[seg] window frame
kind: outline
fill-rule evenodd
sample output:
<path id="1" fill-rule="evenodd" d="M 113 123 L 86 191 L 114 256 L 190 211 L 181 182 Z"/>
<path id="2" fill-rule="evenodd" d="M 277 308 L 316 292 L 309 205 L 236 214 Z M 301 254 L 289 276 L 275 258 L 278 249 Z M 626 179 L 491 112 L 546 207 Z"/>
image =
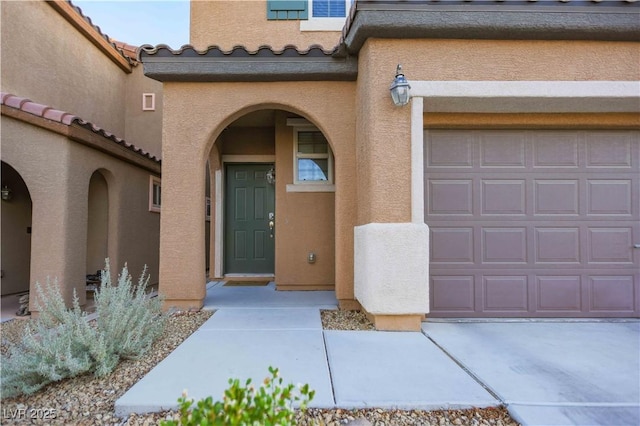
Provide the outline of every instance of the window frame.
<path id="1" fill-rule="evenodd" d="M 142 96 L 142 110 L 145 111 L 155 111 L 156 107 L 155 106 L 155 93 L 143 93 Z"/>
<path id="2" fill-rule="evenodd" d="M 308 0 L 308 20 L 300 20 L 300 31 L 341 31 L 345 25 L 346 19 L 349 15 L 353 0 L 345 0 L 345 17 L 313 17 L 313 0 Z"/>
<path id="3" fill-rule="evenodd" d="M 152 212 L 160 213 L 162 200 L 161 197 L 161 178 L 156 176 L 150 175 L 149 186 L 149 211 Z M 158 188 L 158 203 L 154 202 L 156 201 L 155 197 L 156 193 L 155 189 L 156 185 Z"/>
<path id="4" fill-rule="evenodd" d="M 320 154 L 321 156 L 329 155 L 328 166 L 328 180 L 318 181 L 297 181 L 298 172 L 297 168 L 298 158 L 298 133 L 302 131 L 316 131 L 323 132 L 305 118 L 289 118 L 287 121 L 287 126 L 292 127 L 293 137 L 292 150 L 293 172 L 293 183 L 286 185 L 286 192 L 335 192 L 335 182 L 334 153 L 327 139 L 328 149 L 328 154 Z M 308 158 L 307 154 L 302 158 Z"/>

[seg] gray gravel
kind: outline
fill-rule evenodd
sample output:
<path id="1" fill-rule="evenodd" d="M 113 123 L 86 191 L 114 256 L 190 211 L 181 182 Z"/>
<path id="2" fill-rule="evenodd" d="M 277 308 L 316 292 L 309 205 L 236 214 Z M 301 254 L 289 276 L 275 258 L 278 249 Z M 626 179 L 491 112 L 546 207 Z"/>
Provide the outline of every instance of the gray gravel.
<path id="1" fill-rule="evenodd" d="M 369 331 L 375 330 L 374 326 L 368 319 L 364 313 L 360 311 L 348 310 L 321 310 L 321 317 L 323 329 L 328 330 L 358 330 Z"/>
<path id="2" fill-rule="evenodd" d="M 112 374 L 104 378 L 96 378 L 90 374 L 51 384 L 36 394 L 9 399 L 2 399 L 2 424 L 103 425 L 154 425 L 164 418 L 177 418 L 177 413 L 169 412 L 140 415 L 133 414 L 126 419 L 116 418 L 113 413 L 114 402 L 211 316 L 212 312 L 180 312 L 172 315 L 162 338 L 157 341 L 147 355 L 141 360 L 128 360 L 121 362 Z M 297 419 L 299 424 L 304 426 L 311 425 L 334 426 L 350 424 L 357 425 L 393 426 L 414 425 L 456 425 L 511 426 L 517 425 L 503 407 L 483 409 L 433 411 L 365 409 L 357 410 L 333 409 L 310 409 L 303 413 L 298 413 Z M 334 330 L 374 330 L 373 326 L 362 312 L 352 311 L 321 311 L 323 328 Z M 19 340 L 28 320 L 18 319 L 0 324 L 1 345 L 0 352 L 5 357 L 8 342 Z M 13 413 L 25 413 L 17 416 Z M 49 419 L 43 419 L 48 414 Z"/>
<path id="3" fill-rule="evenodd" d="M 1 424 L 49 424 L 72 425 L 122 425 L 122 420 L 114 417 L 114 403 L 121 396 L 208 319 L 213 314 L 209 310 L 199 312 L 177 312 L 170 317 L 163 335 L 141 360 L 123 360 L 116 368 L 114 372 L 107 377 L 97 378 L 92 375 L 84 375 L 54 383 L 31 395 L 2 399 L 2 414 Z M 7 344 L 19 338 L 29 320 L 15 320 L 0 324 L 0 334 L 2 338 L 2 356 L 5 356 Z"/>

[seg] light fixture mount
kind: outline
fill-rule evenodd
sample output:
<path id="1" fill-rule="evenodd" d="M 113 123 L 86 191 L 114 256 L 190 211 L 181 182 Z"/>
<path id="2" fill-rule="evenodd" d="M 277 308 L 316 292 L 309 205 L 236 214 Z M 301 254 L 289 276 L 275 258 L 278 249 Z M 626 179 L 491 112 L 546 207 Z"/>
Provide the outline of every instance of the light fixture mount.
<path id="1" fill-rule="evenodd" d="M 12 190 L 6 185 L 4 185 L 0 191 L 0 198 L 5 201 L 10 201 L 12 198 Z"/>

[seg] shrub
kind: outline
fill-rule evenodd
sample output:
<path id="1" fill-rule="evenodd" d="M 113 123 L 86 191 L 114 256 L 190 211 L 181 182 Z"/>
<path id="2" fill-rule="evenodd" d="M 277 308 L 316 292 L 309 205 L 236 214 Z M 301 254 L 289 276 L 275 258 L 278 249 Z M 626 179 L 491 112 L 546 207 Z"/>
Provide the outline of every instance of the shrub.
<path id="1" fill-rule="evenodd" d="M 269 426 L 295 424 L 295 412 L 292 404 L 297 401 L 301 410 L 305 410 L 308 403 L 313 399 L 315 392 L 306 384 L 297 388 L 292 384 L 283 387 L 283 380 L 279 375 L 278 369 L 269 366 L 270 377 L 265 378 L 263 383 L 257 391 L 251 384 L 251 379 L 247 380 L 242 387 L 238 379 L 229 379 L 230 387 L 225 391 L 223 401 L 213 403 L 212 396 L 198 401 L 193 408 L 194 399 L 187 399 L 186 390 L 178 400 L 180 417 L 179 421 L 171 420 L 161 421 L 162 426 L 192 425 Z"/>
<path id="2" fill-rule="evenodd" d="M 101 279 L 101 286 L 95 296 L 97 319 L 90 322 L 82 311 L 75 290 L 71 309 L 67 309 L 56 279 L 52 284 L 48 278 L 45 288 L 37 283 L 39 317 L 31 322 L 21 342 L 10 347 L 8 356 L 1 364 L 1 377 L 2 397 L 33 393 L 49 383 L 92 371 L 97 376 L 103 376 L 112 372 L 121 359 L 141 357 L 162 333 L 166 317 L 161 311 L 161 299 L 147 297 L 145 292 L 149 279 L 145 268 L 134 288 L 125 263 L 116 285 L 112 285 L 109 265 L 107 260 Z"/>

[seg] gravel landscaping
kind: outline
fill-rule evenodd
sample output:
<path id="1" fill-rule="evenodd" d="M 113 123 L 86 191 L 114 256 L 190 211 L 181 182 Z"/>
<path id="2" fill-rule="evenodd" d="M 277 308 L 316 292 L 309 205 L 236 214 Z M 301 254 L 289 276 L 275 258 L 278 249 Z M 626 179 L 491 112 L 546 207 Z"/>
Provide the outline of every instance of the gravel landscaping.
<path id="1" fill-rule="evenodd" d="M 121 362 L 112 374 L 102 378 L 86 375 L 55 383 L 32 395 L 2 400 L 2 424 L 109 425 L 156 425 L 161 419 L 177 417 L 177 413 L 169 412 L 140 415 L 133 414 L 126 419 L 115 418 L 113 413 L 115 401 L 208 319 L 213 312 L 177 312 L 170 317 L 163 337 L 155 342 L 151 350 L 141 360 L 128 360 Z M 513 426 L 517 425 L 503 407 L 483 409 L 431 411 L 366 409 L 355 410 L 335 409 L 310 409 L 303 413 L 298 413 L 297 419 L 299 424 L 304 426 L 311 425 L 336 426 L 345 424 L 386 426 L 403 425 L 478 425 Z M 321 311 L 323 328 L 334 330 L 373 330 L 373 326 L 363 313 L 352 311 L 326 311 Z M 8 343 L 18 341 L 29 320 L 18 319 L 0 324 L 1 345 L 0 351 L 5 357 Z"/>

